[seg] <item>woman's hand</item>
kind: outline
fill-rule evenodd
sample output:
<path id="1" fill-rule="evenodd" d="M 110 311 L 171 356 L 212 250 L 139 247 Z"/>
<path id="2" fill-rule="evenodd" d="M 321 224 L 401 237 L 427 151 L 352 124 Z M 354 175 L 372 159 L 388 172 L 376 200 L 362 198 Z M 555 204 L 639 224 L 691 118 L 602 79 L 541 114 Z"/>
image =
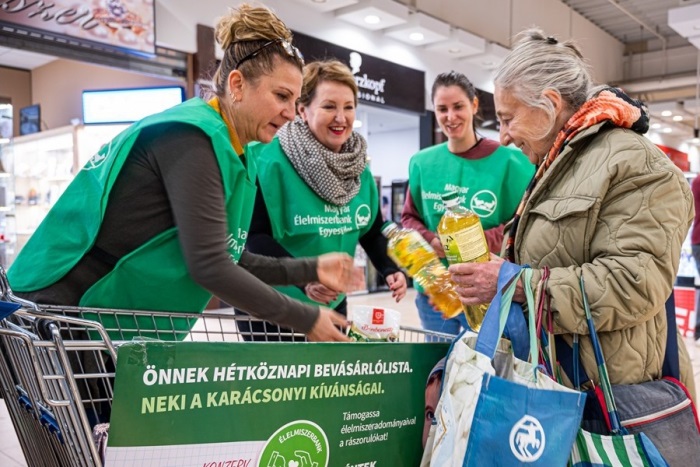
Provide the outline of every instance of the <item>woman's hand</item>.
<path id="1" fill-rule="evenodd" d="M 397 272 L 386 276 L 386 282 L 392 292 L 392 296 L 397 303 L 406 296 L 407 287 L 407 283 L 405 275 L 401 272 Z"/>
<path id="2" fill-rule="evenodd" d="M 343 328 L 348 327 L 348 322 L 344 316 L 326 307 L 320 307 L 320 312 L 318 317 L 311 330 L 306 335 L 308 341 L 313 342 L 350 342 L 349 338 L 339 330 L 336 326 Z"/>
<path id="3" fill-rule="evenodd" d="M 329 253 L 318 256 L 317 271 L 319 282 L 331 290 L 338 292 L 348 292 L 365 288 L 363 271 L 354 267 L 354 261 L 352 257 L 344 253 Z"/>
<path id="4" fill-rule="evenodd" d="M 322 284 L 318 282 L 313 282 L 305 285 L 305 294 L 311 299 L 317 302 L 322 303 L 327 305 L 338 297 L 339 293 L 330 289 Z"/>
<path id="5" fill-rule="evenodd" d="M 468 305 L 477 305 L 483 303 L 490 303 L 497 291 L 497 281 L 500 268 L 504 260 L 496 255 L 491 254 L 491 258 L 488 262 L 478 263 L 462 263 L 449 266 L 449 271 L 452 275 L 452 279 L 457 286 L 456 290 L 463 304 Z"/>
<path id="6" fill-rule="evenodd" d="M 441 258 L 445 258 L 445 254 L 443 246 L 439 238 L 440 237 L 435 237 L 430 243 L 431 246 L 434 250 L 440 259 Z"/>

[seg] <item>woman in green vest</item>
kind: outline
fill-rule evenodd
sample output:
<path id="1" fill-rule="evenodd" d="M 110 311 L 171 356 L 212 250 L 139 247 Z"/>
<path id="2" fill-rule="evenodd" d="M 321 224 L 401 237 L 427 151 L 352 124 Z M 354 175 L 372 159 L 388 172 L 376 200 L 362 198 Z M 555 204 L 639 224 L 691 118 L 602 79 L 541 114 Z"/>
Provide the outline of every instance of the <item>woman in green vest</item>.
<path id="1" fill-rule="evenodd" d="M 464 74 L 452 71 L 438 75 L 432 87 L 432 99 L 437 122 L 448 141 L 422 150 L 412 157 L 409 163 L 409 187 L 401 220 L 403 226 L 420 232 L 447 265 L 440 240 L 435 231 L 444 210 L 441 195 L 448 191 L 459 191 L 464 199 L 464 206 L 479 215 L 491 252 L 499 253 L 501 247 L 504 225 L 513 215 L 535 169 L 518 148 L 500 146 L 498 142 L 479 136 L 476 132 L 475 117 L 480 107 L 475 87 Z M 423 327 L 428 330 L 455 334 L 468 326 L 464 314 L 452 319 L 444 319 L 439 311 L 433 307 L 424 293 L 418 288 L 416 304 Z"/>
<path id="2" fill-rule="evenodd" d="M 255 253 L 278 257 L 300 257 L 338 251 L 353 255 L 359 242 L 376 268 L 383 276 L 397 303 L 406 293 L 406 278 L 387 255 L 387 241 L 381 233 L 382 218 L 376 184 L 367 164 L 366 140 L 353 130 L 358 88 L 349 67 L 336 60 L 310 63 L 306 66 L 297 117 L 282 128 L 271 143 L 251 145 L 249 152 L 258 165 L 260 185 L 246 248 Z M 347 310 L 345 295 L 318 282 L 312 282 L 303 287 L 277 287 L 286 295 L 311 304 L 325 304 L 346 316 Z"/>
<path id="3" fill-rule="evenodd" d="M 135 123 L 103 147 L 78 174 L 18 256 L 8 273 L 11 286 L 22 296 L 39 303 L 106 308 L 201 312 L 213 296 L 267 320 L 291 327 L 315 341 L 343 341 L 348 339 L 334 326 L 346 324 L 345 318 L 329 309 L 290 299 L 267 285 L 321 282 L 333 290 L 344 291 L 351 281 L 352 259 L 343 253 L 295 260 L 265 258 L 244 251 L 256 190 L 256 167 L 242 149 L 250 141 L 270 142 L 278 130 L 295 116 L 294 104 L 301 91 L 303 58 L 291 43 L 292 33 L 268 8 L 242 4 L 220 20 L 216 28 L 216 37 L 225 55 L 213 79 L 215 96 L 207 102 L 196 98 Z"/>

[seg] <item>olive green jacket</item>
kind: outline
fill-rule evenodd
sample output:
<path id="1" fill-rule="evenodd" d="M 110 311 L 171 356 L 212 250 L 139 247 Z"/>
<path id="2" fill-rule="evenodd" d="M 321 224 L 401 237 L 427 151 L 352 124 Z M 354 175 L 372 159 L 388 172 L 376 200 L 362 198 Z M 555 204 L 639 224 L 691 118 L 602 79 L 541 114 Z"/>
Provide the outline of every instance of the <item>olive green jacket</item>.
<path id="1" fill-rule="evenodd" d="M 524 210 L 516 232 L 515 261 L 519 264 L 529 264 L 534 268 L 533 287 L 539 282 L 543 265 L 551 268 L 547 289 L 550 296 L 555 332 L 571 343 L 573 333 L 588 335 L 578 277 L 583 273 L 592 313 L 612 384 L 629 384 L 651 380 L 661 375 L 667 332 L 667 323 L 664 304 L 672 289 L 678 269 L 682 244 L 693 221 L 694 207 L 691 190 L 681 171 L 648 139 L 632 131 L 598 124 L 578 134 L 563 151 L 536 186 Z M 694 398 L 695 392 L 691 364 L 683 339 L 679 337 L 681 378 Z M 590 341 L 585 335 L 581 340 L 581 358 L 587 374 L 597 383 L 598 375 Z"/>

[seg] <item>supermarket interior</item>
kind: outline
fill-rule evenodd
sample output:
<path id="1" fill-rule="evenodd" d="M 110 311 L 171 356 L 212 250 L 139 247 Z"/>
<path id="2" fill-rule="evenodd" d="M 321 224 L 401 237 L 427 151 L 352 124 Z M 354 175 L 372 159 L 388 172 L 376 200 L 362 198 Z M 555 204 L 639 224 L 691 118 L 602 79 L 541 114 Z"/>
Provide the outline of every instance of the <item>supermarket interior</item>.
<path id="1" fill-rule="evenodd" d="M 614 85 L 645 104 L 650 126 L 644 137 L 669 158 L 690 185 L 700 171 L 700 0 L 362 0 L 263 0 L 252 3 L 270 8 L 293 33 L 293 42 L 308 63 L 333 58 L 345 64 L 354 78 L 356 99 L 351 130 L 366 141 L 366 162 L 375 182 L 379 221 L 401 222 L 409 187 L 409 169 L 415 153 L 450 140 L 437 116 L 433 83 L 439 75 L 452 70 L 467 77 L 475 89 L 479 111 L 473 125 L 479 138 L 501 141 L 502 131 L 496 109 L 494 75 L 515 45 L 517 33 L 534 26 L 561 41 L 574 40 L 579 47 L 594 83 Z M 226 64 L 226 52 L 215 40 L 218 19 L 245 2 L 237 0 L 107 0 L 35 2 L 0 0 L 0 265 L 7 271 L 77 176 L 99 166 L 107 143 L 130 130 L 133 123 L 205 94 L 214 84 L 213 70 Z M 363 284 L 347 295 L 348 318 L 352 321 L 354 309 L 366 307 L 399 311 L 400 325 L 422 337 L 424 324 L 415 299 L 422 297 L 410 280 L 406 295 L 398 304 L 372 257 L 355 241 L 353 268 L 362 271 Z M 700 282 L 689 231 L 679 250 L 680 260 L 674 286 L 676 322 L 691 361 L 696 390 L 700 385 L 700 338 L 694 329 Z M 40 465 L 47 458 L 27 456 L 25 422 L 13 423 L 13 411 L 0 399 L 0 466 Z M 45 465 L 100 465 L 93 439 L 82 439 L 76 452 L 91 451 L 86 459 L 62 453 Z M 20 397 L 29 416 L 46 417 L 53 409 L 32 406 L 30 391 L 21 388 Z M 228 319 L 240 312 L 216 295 L 205 312 L 223 312 Z M 257 438 L 242 438 L 236 453 L 260 452 L 263 443 Z M 52 422 L 40 425 L 62 444 L 66 429 L 50 415 Z M 0 356 L 9 349 L 8 341 L 19 329 L 0 326 Z M 269 41 L 239 61 L 234 68 L 266 53 L 266 46 L 282 39 Z M 191 465 L 174 456 L 169 463 L 154 460 L 139 465 Z M 75 230 L 60 238 L 74 237 L 84 242 L 85 232 Z M 273 455 L 269 465 L 316 465 L 305 461 L 277 464 Z M 209 466 L 202 454 L 192 454 L 190 461 Z M 115 437 L 127 447 L 131 438 L 121 431 Z M 79 432 L 94 423 L 72 420 Z M 17 377 L 0 365 L 0 378 Z M 423 374 L 420 391 L 410 391 L 413 398 L 423 398 Z M 413 430 L 422 431 L 423 406 L 419 408 L 419 423 Z M 125 457 L 112 465 L 129 465 L 135 458 Z M 190 446 L 198 443 L 183 436 L 177 443 Z M 224 444 L 210 459 L 224 459 Z M 94 331 L 82 330 L 83 336 L 95 336 Z M 171 399 L 169 411 L 180 403 Z"/>

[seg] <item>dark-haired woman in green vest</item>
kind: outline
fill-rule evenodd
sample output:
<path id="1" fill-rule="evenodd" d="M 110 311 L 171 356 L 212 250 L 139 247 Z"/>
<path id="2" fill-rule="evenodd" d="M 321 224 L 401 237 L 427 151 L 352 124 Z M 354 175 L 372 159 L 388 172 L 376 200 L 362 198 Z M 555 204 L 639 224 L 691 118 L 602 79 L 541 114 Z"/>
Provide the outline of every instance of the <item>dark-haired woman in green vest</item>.
<path id="1" fill-rule="evenodd" d="M 381 232 L 382 219 L 376 185 L 367 165 L 366 140 L 353 129 L 358 90 L 353 76 L 347 66 L 337 60 L 311 63 L 305 66 L 302 90 L 296 119 L 283 127 L 271 144 L 253 144 L 247 149 L 258 165 L 260 187 L 246 248 L 255 253 L 279 257 L 313 256 L 336 250 L 353 255 L 359 242 L 378 271 L 384 278 L 396 301 L 400 300 L 406 293 L 406 279 L 386 253 L 387 243 Z M 308 303 L 325 304 L 346 315 L 346 296 L 317 282 L 302 287 L 286 286 L 277 289 L 290 296 Z"/>
<path id="2" fill-rule="evenodd" d="M 321 282 L 334 291 L 345 291 L 351 281 L 352 259 L 343 253 L 295 260 L 260 257 L 244 251 L 256 192 L 256 167 L 242 149 L 250 141 L 270 142 L 279 128 L 295 117 L 295 102 L 301 91 L 303 60 L 298 50 L 291 45 L 291 32 L 269 9 L 244 4 L 232 10 L 218 22 L 216 34 L 225 56 L 214 77 L 214 98 L 207 102 L 196 98 L 136 123 L 105 145 L 83 168 L 22 250 L 9 271 L 10 286 L 22 296 L 40 303 L 89 307 L 201 312 L 213 295 L 256 316 L 293 328 L 315 341 L 346 341 L 346 337 L 335 327 L 346 323 L 343 317 L 329 309 L 293 300 L 267 285 Z"/>
<path id="3" fill-rule="evenodd" d="M 437 123 L 448 141 L 422 150 L 412 157 L 409 164 L 409 187 L 401 219 L 402 225 L 420 232 L 447 264 L 441 243 L 436 233 L 437 226 L 445 210 L 440 196 L 448 191 L 459 191 L 465 205 L 479 216 L 491 251 L 498 254 L 502 245 L 504 224 L 511 219 L 535 169 L 519 149 L 512 147 L 504 147 L 494 140 L 480 137 L 476 131 L 475 117 L 480 107 L 475 87 L 464 74 L 453 71 L 436 76 L 432 89 L 432 97 Z M 464 314 L 446 320 L 439 311 L 434 308 L 421 288 L 417 286 L 416 306 L 424 329 L 458 335 L 461 328 L 468 327 Z"/>

